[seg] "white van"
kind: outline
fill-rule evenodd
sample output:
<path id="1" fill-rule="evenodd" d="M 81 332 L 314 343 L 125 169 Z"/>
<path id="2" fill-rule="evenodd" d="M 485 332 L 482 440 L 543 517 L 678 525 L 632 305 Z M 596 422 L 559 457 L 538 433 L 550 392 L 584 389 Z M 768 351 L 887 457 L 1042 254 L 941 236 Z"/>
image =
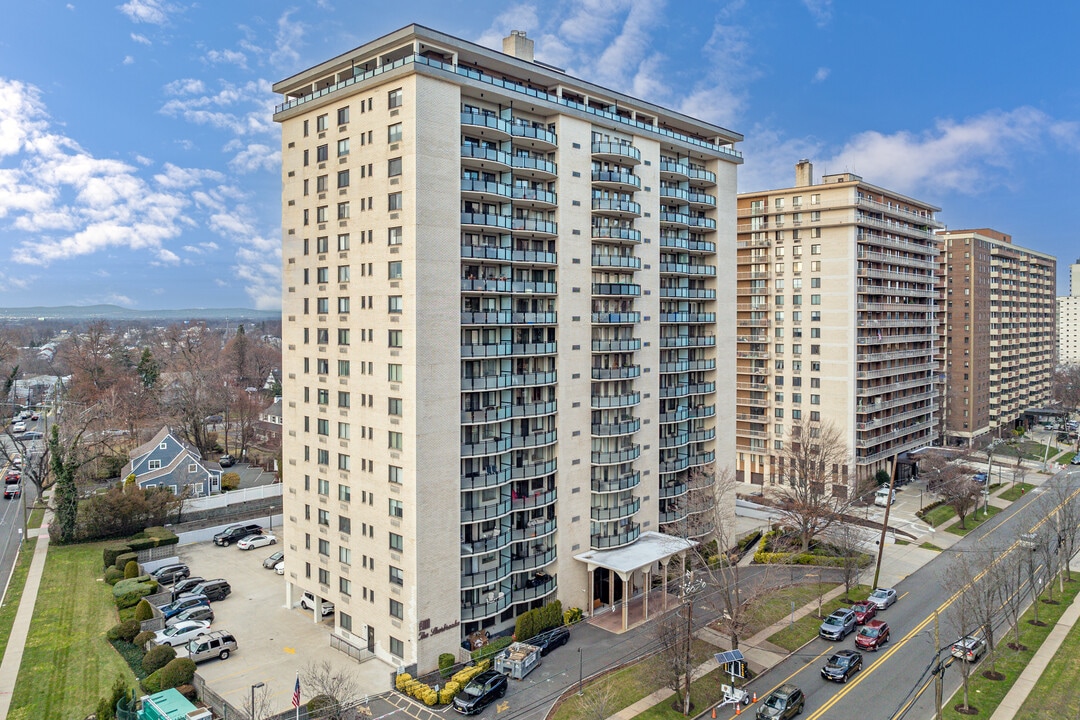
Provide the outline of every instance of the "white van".
<path id="1" fill-rule="evenodd" d="M 877 506 L 884 507 L 895 502 L 895 491 L 887 487 L 882 487 L 877 490 L 875 495 L 874 504 Z"/>

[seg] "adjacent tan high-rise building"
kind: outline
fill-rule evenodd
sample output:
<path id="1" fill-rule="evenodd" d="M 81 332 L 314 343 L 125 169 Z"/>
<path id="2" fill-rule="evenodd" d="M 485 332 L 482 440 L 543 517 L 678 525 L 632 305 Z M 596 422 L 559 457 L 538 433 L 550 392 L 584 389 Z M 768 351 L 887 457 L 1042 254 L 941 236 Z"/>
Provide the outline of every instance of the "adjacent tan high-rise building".
<path id="1" fill-rule="evenodd" d="M 785 443 L 791 442 L 792 428 L 821 423 L 835 425 L 846 442 L 851 464 L 832 467 L 832 492 L 843 495 L 881 469 L 889 470 L 896 455 L 929 444 L 937 437 L 938 329 L 935 281 L 939 247 L 935 206 L 868 183 L 852 173 L 828 174 L 815 184 L 811 162 L 797 163 L 795 187 L 738 194 L 737 348 L 737 479 L 747 483 L 771 486 L 787 477 L 783 464 Z"/>
<path id="2" fill-rule="evenodd" d="M 1057 296 L 1057 363 L 1064 365 L 1080 365 L 1080 259 L 1070 265 L 1070 283 L 1068 296 Z"/>
<path id="3" fill-rule="evenodd" d="M 615 606 L 651 585 L 651 577 L 684 547 L 693 472 L 714 463 L 724 466 L 735 456 L 734 411 L 725 391 L 735 385 L 735 223 L 738 134 L 578 79 L 533 60 L 531 39 L 515 32 L 498 52 L 413 24 L 275 84 L 284 101 L 273 116 L 282 126 L 284 512 L 288 603 L 305 591 L 335 604 L 334 634 L 392 664 L 428 669 L 475 631 L 510 629 L 518 614 L 559 597 L 565 607 Z"/>
<path id="4" fill-rule="evenodd" d="M 944 353 L 946 380 L 945 434 L 949 445 L 968 445 L 989 434 L 996 437 L 1021 423 L 1025 410 L 1050 403 L 1050 383 L 1055 361 L 1055 332 L 1056 258 L 1014 244 L 1010 235 L 990 229 L 948 230 L 940 233 L 944 245 L 941 259 Z"/>

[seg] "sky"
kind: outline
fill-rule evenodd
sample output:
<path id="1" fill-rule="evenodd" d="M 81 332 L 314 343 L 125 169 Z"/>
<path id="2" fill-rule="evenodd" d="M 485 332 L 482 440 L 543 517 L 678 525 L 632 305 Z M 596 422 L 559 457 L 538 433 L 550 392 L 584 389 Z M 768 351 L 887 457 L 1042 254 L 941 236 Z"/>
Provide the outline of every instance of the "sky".
<path id="1" fill-rule="evenodd" d="M 0 35 L 0 307 L 110 303 L 143 310 L 197 307 L 280 308 L 280 134 L 274 121 L 272 83 L 413 22 L 497 49 L 510 29 L 524 30 L 536 41 L 536 58 L 598 84 L 711 121 L 744 135 L 739 191 L 791 186 L 796 161 L 808 157 L 820 174 L 851 171 L 870 182 L 942 207 L 939 219 L 952 229 L 988 227 L 1011 234 L 1016 244 L 1058 256 L 1060 295 L 1068 292 L 1068 264 L 1080 258 L 1080 242 L 1061 202 L 1080 190 L 1080 85 L 1072 74 L 1080 65 L 1080 2 L 1048 1 L 1025 4 L 995 0 L 864 2 L 833 0 L 454 0 L 372 3 L 338 0 L 126 0 L 8 2 Z"/>

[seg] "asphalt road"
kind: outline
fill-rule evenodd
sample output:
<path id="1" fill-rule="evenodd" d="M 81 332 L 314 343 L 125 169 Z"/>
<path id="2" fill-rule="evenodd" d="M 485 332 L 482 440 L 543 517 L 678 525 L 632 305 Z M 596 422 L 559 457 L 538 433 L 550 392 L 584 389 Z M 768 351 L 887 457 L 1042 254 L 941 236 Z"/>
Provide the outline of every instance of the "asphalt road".
<path id="1" fill-rule="evenodd" d="M 934 612 L 939 613 L 940 644 L 947 648 L 958 636 L 950 621 L 951 595 L 942 581 L 961 552 L 993 543 L 1000 546 L 1011 546 L 1009 552 L 1028 552 L 1015 541 L 1018 535 L 1032 529 L 1044 516 L 1037 507 L 1046 490 L 1027 494 L 895 587 L 901 599 L 877 617 L 889 623 L 892 639 L 878 652 L 864 652 L 864 668 L 846 684 L 829 683 L 820 676 L 820 670 L 828 656 L 839 649 L 854 648 L 854 634 L 839 643 L 817 639 L 753 682 L 750 687 L 760 698 L 786 681 L 800 687 L 808 697 L 802 718 L 812 720 L 823 718 L 897 718 L 905 710 L 904 718 L 932 718 L 934 710 L 933 676 L 926 671 L 935 659 L 934 632 Z M 945 672 L 944 691 L 946 701 L 961 684 L 958 661 Z M 1047 482 L 1044 489 L 1067 473 L 1080 474 L 1080 468 L 1071 468 Z M 926 691 L 915 700 L 920 689 Z"/>

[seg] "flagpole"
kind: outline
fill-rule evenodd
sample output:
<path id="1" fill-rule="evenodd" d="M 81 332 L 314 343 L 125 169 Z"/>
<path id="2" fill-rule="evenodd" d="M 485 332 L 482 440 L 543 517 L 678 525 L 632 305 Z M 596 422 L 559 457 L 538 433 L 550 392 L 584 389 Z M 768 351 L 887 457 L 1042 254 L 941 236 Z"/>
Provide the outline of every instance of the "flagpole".
<path id="1" fill-rule="evenodd" d="M 299 720 L 299 707 L 300 691 L 299 676 L 299 672 L 297 671 L 296 679 L 294 696 L 295 716 L 296 720 Z"/>

